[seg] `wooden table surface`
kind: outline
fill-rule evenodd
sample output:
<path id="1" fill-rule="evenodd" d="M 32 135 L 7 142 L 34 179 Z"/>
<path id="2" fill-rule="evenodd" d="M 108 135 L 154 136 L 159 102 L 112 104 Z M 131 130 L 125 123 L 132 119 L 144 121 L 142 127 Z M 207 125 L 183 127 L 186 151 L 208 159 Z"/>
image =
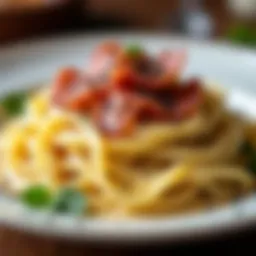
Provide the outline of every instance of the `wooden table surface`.
<path id="1" fill-rule="evenodd" d="M 208 252 L 211 251 L 216 254 L 224 249 L 229 253 L 245 253 L 244 249 L 254 246 L 255 248 L 256 229 L 249 230 L 235 233 L 228 236 L 218 237 L 211 240 L 189 242 L 177 244 L 172 244 L 167 242 L 163 244 L 151 245 L 150 244 L 141 246 L 135 244 L 131 245 L 122 245 L 90 244 L 79 242 L 69 242 L 32 235 L 26 234 L 24 232 L 16 231 L 5 228 L 0 228 L 0 255 L 7 256 L 65 256 L 96 255 L 130 255 L 135 253 L 138 254 L 147 254 L 150 252 L 159 255 L 174 253 Z"/>

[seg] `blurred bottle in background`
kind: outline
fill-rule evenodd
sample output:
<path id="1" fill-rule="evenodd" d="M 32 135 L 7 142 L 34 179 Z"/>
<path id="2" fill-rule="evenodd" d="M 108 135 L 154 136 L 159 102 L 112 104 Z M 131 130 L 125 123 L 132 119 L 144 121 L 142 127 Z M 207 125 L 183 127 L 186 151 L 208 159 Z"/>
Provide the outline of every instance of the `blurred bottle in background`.
<path id="1" fill-rule="evenodd" d="M 173 29 L 180 34 L 183 34 L 190 37 L 200 39 L 204 39 L 212 37 L 214 34 L 214 21 L 210 14 L 204 9 L 203 2 L 202 0 L 181 0 L 179 10 L 176 11 L 175 19 L 171 19 L 171 29 Z"/>
<path id="2" fill-rule="evenodd" d="M 184 16 L 185 24 L 185 31 L 189 36 L 201 39 L 209 38 L 213 36 L 214 32 L 214 22 L 212 18 L 209 13 L 205 10 L 202 4 L 202 0 L 182 0 L 184 8 L 185 8 L 186 12 Z"/>

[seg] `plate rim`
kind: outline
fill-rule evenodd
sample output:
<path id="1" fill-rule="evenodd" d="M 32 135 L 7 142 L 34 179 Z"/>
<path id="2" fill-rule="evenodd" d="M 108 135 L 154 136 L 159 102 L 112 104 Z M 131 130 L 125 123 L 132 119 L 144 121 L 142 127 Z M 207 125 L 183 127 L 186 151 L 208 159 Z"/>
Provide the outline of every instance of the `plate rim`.
<path id="1" fill-rule="evenodd" d="M 130 222 L 126 220 L 122 223 L 115 221 L 100 222 L 98 218 L 96 221 L 89 218 L 78 219 L 70 217 L 60 216 L 53 216 L 46 213 L 35 212 L 20 206 L 17 202 L 12 205 L 8 202 L 0 202 L 0 223 L 24 229 L 31 232 L 54 236 L 59 236 L 63 238 L 89 240 L 105 240 L 109 242 L 126 241 L 157 241 L 165 237 L 169 240 L 187 239 L 192 233 L 194 238 L 198 237 L 208 236 L 226 231 L 244 227 L 256 223 L 256 215 L 230 219 L 228 217 L 224 224 L 220 223 L 209 224 L 207 221 L 197 230 L 195 226 L 184 228 L 176 227 L 176 231 L 171 224 L 178 220 L 182 220 L 192 218 L 190 222 L 202 217 L 213 216 L 212 214 L 217 214 L 225 213 L 229 216 L 228 212 L 233 214 L 236 204 L 230 204 L 223 208 L 212 211 L 208 215 L 203 211 L 189 217 L 177 216 L 178 219 L 170 217 L 159 220 L 139 220 Z M 226 50 L 232 51 L 247 55 L 256 55 L 256 51 L 242 46 L 234 45 L 221 41 L 213 42 L 209 40 L 201 41 L 184 37 L 177 35 L 163 33 L 129 32 L 124 33 L 117 32 L 111 33 L 107 32 L 103 33 L 97 32 L 98 33 L 69 34 L 32 39 L 28 39 L 6 46 L 0 47 L 0 62 L 1 60 L 1 53 L 10 54 L 10 52 L 27 48 L 31 45 L 36 46 L 36 45 L 55 44 L 59 42 L 76 40 L 83 41 L 87 39 L 94 40 L 99 40 L 102 38 L 117 38 L 122 40 L 124 37 L 149 38 L 162 39 L 185 43 L 185 44 L 190 45 L 216 46 Z M 254 206 L 256 209 L 256 198 L 254 198 Z M 250 198 L 244 198 L 245 204 Z M 10 209 L 2 210 L 5 206 Z M 96 230 L 94 225 L 99 226 Z M 256 101 L 256 94 L 254 99 Z"/>
<path id="2" fill-rule="evenodd" d="M 62 41 L 81 40 L 88 39 L 93 40 L 103 38 L 113 38 L 120 39 L 128 37 L 133 38 L 146 38 L 153 39 L 151 38 L 160 39 L 167 39 L 172 41 L 176 41 L 185 42 L 189 45 L 194 44 L 206 46 L 215 46 L 220 47 L 226 50 L 233 51 L 231 50 L 251 54 L 256 54 L 256 50 L 251 47 L 247 47 L 237 43 L 232 43 L 224 39 L 226 38 L 217 37 L 213 39 L 207 38 L 200 40 L 192 37 L 184 36 L 183 34 L 164 31 L 155 31 L 151 32 L 143 29 L 131 30 L 122 31 L 117 29 L 112 31 L 101 30 L 97 30 L 96 32 L 89 31 L 82 32 L 84 33 L 70 32 L 62 33 L 58 34 L 40 35 L 36 37 L 28 38 L 21 39 L 4 45 L 0 45 L 0 52 L 2 49 L 7 50 L 14 47 L 27 47 L 27 45 L 33 43 L 34 45 L 38 45 L 49 43 L 54 43 Z"/>

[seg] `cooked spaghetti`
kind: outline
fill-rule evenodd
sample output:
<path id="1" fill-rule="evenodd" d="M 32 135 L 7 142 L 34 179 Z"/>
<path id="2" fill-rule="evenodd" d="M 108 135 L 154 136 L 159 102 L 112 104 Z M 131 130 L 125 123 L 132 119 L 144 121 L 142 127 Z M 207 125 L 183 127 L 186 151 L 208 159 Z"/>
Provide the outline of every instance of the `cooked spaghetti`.
<path id="1" fill-rule="evenodd" d="M 224 95 L 197 80 L 182 81 L 181 74 L 185 61 L 183 52 L 164 52 L 155 58 L 139 48 L 125 49 L 113 43 L 103 45 L 97 48 L 87 69 L 81 71 L 76 68 L 66 68 L 60 71 L 51 85 L 42 88 L 29 96 L 24 113 L 4 124 L 1 133 L 1 177 L 9 190 L 18 193 L 35 184 L 43 184 L 53 191 L 57 191 L 64 187 L 76 188 L 88 198 L 88 212 L 97 216 L 124 217 L 153 215 L 160 216 L 176 213 L 183 213 L 218 205 L 229 202 L 253 192 L 255 179 L 253 172 L 248 168 L 246 158 L 240 148 L 250 137 L 247 131 L 248 124 L 226 108 Z"/>

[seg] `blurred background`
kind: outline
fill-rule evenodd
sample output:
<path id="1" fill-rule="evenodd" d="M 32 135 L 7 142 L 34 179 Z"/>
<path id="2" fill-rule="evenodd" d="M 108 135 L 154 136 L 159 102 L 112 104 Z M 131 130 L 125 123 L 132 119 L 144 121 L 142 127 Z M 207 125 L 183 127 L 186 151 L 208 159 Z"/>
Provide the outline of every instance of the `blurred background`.
<path id="1" fill-rule="evenodd" d="M 222 39 L 237 43 L 243 44 L 249 47 L 255 47 L 256 43 L 256 0 L 0 0 L 0 44 L 7 44 L 28 38 L 62 33 L 94 31 L 105 30 L 109 31 L 136 30 L 140 30 L 154 32 L 176 33 L 192 37 L 201 38 Z"/>

